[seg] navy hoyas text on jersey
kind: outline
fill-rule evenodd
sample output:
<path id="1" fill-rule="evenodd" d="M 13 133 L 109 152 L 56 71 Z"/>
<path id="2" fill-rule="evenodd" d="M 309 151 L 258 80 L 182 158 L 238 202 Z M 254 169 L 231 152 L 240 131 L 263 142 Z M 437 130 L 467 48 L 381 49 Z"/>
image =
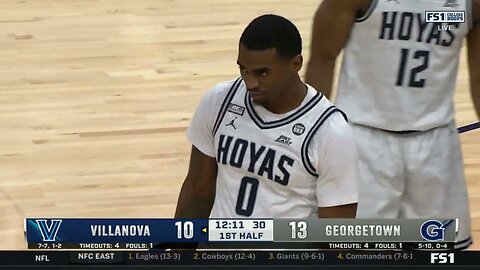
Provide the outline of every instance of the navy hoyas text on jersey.
<path id="1" fill-rule="evenodd" d="M 219 145 L 217 151 L 217 162 L 221 164 L 228 165 L 238 168 L 243 168 L 262 177 L 266 176 L 267 178 L 285 186 L 288 185 L 290 174 L 288 170 L 294 164 L 294 159 L 282 154 L 279 158 L 279 153 L 273 149 L 239 138 L 235 138 L 231 136 L 226 136 L 222 134 L 219 138 Z M 248 152 L 250 158 L 246 160 L 245 157 Z"/>
<path id="2" fill-rule="evenodd" d="M 445 27 L 440 23 L 427 23 L 424 18 L 424 14 L 408 12 L 382 12 L 382 21 L 380 25 L 379 39 L 394 40 L 403 40 L 407 41 L 409 40 L 449 47 L 453 42 L 455 38 L 455 34 L 450 27 Z M 459 29 L 459 23 L 451 23 L 455 28 Z M 412 31 L 415 27 L 419 31 Z"/>

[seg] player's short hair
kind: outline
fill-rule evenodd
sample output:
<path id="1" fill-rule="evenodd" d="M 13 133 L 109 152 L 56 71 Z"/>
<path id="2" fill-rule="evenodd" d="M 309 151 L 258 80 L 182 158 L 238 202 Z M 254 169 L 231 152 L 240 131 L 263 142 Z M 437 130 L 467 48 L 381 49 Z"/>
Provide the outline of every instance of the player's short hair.
<path id="1" fill-rule="evenodd" d="M 302 42 L 300 34 L 296 26 L 290 21 L 284 17 L 272 14 L 267 14 L 255 18 L 245 29 L 240 38 L 240 44 L 243 44 L 248 50 L 263 50 L 275 48 L 280 56 L 290 59 L 301 53 L 302 47 Z"/>

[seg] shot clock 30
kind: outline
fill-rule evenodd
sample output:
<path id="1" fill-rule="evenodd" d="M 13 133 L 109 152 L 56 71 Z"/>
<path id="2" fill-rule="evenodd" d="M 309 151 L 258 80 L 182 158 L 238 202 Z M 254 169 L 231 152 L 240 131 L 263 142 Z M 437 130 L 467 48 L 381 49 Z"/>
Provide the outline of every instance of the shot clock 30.
<path id="1" fill-rule="evenodd" d="M 244 219 L 240 220 L 230 219 L 210 219 L 209 222 L 208 229 L 209 241 L 273 241 L 273 219 Z"/>

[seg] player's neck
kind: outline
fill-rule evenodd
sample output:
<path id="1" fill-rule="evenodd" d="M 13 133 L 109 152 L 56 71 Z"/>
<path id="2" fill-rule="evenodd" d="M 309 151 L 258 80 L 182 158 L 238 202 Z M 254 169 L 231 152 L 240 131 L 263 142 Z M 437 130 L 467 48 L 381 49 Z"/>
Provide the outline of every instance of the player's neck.
<path id="1" fill-rule="evenodd" d="M 274 100 L 271 101 L 263 106 L 269 111 L 276 114 L 283 114 L 295 109 L 300 106 L 304 99 L 307 93 L 307 87 L 299 78 L 293 81 L 291 85 L 285 90 L 283 94 L 279 96 Z"/>

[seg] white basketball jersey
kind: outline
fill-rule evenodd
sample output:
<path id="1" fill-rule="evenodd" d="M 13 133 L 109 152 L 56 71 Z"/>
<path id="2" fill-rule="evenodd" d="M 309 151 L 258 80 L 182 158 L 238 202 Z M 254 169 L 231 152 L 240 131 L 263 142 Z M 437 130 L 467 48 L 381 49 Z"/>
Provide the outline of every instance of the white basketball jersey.
<path id="1" fill-rule="evenodd" d="M 320 131 L 325 120 L 333 114 L 341 112 L 313 88 L 308 87 L 312 98 L 291 114 L 283 118 L 268 122 L 262 115 L 262 106 L 254 105 L 243 81 L 240 77 L 232 84 L 223 102 L 213 127 L 214 142 L 218 166 L 216 196 L 210 217 L 306 217 L 317 216 L 318 207 L 316 191 L 318 175 L 316 165 L 312 165 L 309 146 L 314 135 Z"/>
<path id="2" fill-rule="evenodd" d="M 347 114 L 350 122 L 386 130 L 398 131 L 417 130 L 421 131 L 448 124 L 454 117 L 453 93 L 455 88 L 460 52 L 463 40 L 470 28 L 470 0 L 373 0 L 371 6 L 363 17 L 357 19 L 345 48 L 336 99 L 337 106 Z M 455 11 L 464 12 L 465 23 L 425 23 L 425 11 Z"/>

